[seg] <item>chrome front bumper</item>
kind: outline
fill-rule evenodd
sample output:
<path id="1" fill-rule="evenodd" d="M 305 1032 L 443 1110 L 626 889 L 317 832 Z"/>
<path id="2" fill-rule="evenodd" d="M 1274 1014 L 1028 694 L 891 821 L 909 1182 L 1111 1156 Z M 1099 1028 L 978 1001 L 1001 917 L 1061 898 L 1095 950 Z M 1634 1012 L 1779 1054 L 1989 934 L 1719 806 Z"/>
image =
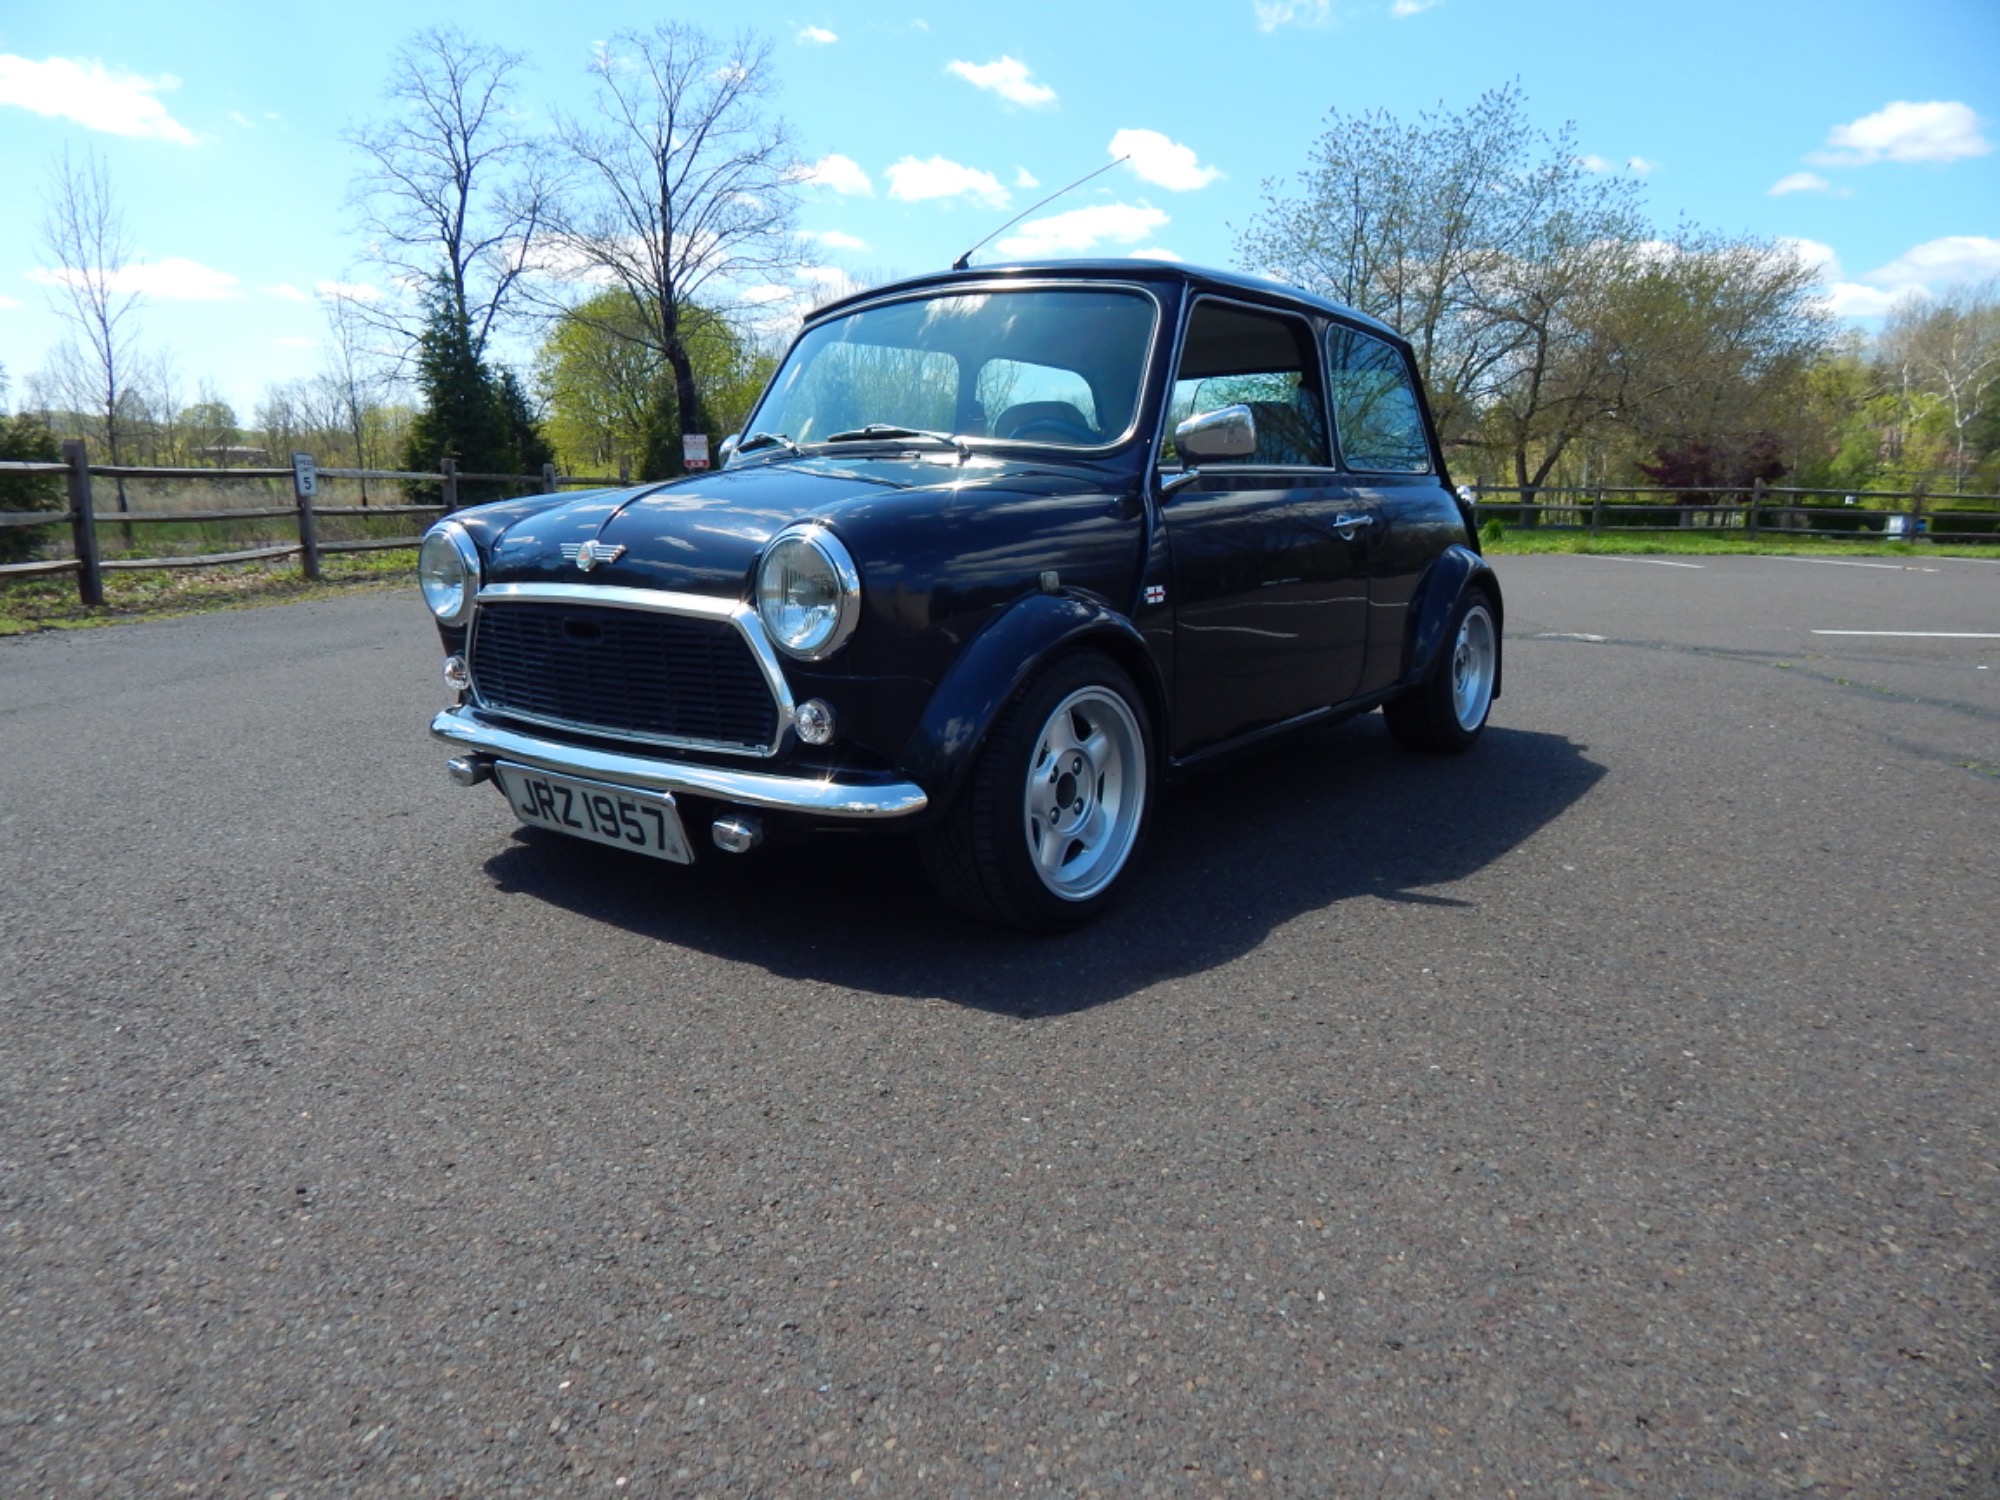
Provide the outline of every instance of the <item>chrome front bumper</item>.
<path id="1" fill-rule="evenodd" d="M 585 748 L 479 721 L 468 708 L 442 710 L 431 723 L 432 735 L 469 756 L 508 761 L 547 771 L 642 789 L 695 796 L 744 807 L 838 819 L 881 820 L 909 817 L 926 809 L 928 798 L 914 782 L 848 783 L 681 762 Z"/>

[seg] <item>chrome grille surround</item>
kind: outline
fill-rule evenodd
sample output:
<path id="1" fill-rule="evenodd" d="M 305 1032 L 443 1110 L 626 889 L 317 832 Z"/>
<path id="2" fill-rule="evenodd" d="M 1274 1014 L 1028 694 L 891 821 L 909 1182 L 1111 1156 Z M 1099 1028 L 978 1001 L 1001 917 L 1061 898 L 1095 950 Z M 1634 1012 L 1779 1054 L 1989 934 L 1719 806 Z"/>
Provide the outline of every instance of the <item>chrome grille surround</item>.
<path id="1" fill-rule="evenodd" d="M 794 701 L 776 653 L 752 605 L 736 600 L 610 585 L 511 583 L 486 585 L 478 592 L 466 653 L 473 670 L 473 702 L 480 709 L 521 722 L 631 743 L 770 759 L 781 752 L 794 731 Z M 571 606 L 669 616 L 731 626 L 747 648 L 775 708 L 773 731 L 768 743 L 752 744 L 680 735 L 639 732 L 619 726 L 540 714 L 485 699 L 479 684 L 479 629 L 487 606 L 513 604 Z"/>

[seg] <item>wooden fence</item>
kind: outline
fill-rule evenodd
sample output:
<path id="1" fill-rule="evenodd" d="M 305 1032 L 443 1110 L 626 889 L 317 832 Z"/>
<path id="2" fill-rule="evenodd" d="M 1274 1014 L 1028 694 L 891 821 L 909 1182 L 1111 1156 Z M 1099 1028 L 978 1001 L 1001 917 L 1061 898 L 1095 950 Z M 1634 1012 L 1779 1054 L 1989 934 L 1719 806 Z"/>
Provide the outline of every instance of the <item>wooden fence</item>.
<path id="1" fill-rule="evenodd" d="M 1728 531 L 1749 538 L 1768 536 L 1864 541 L 1901 540 L 1940 543 L 2000 543 L 2000 495 L 1939 495 L 1922 491 L 1850 491 L 1769 486 L 1758 480 L 1749 491 L 1734 494 L 1656 487 L 1524 488 L 1482 485 L 1469 487 L 1481 523 L 1497 519 L 1506 525 L 1605 534 L 1647 534 Z"/>
<path id="2" fill-rule="evenodd" d="M 76 574 L 81 602 L 94 606 L 103 604 L 103 574 L 108 571 L 162 569 L 259 562 L 296 556 L 305 578 L 320 579 L 322 554 L 415 547 L 422 533 L 325 542 L 319 536 L 319 520 L 329 517 L 439 517 L 459 507 L 461 485 L 471 483 L 514 485 L 529 493 L 555 493 L 564 487 L 607 487 L 622 481 L 607 477 L 558 475 L 550 464 L 537 475 L 464 473 L 447 457 L 436 472 L 324 468 L 312 472 L 327 479 L 412 481 L 437 485 L 441 501 L 435 504 L 331 505 L 320 503 L 293 468 L 194 469 L 91 465 L 83 441 L 64 441 L 61 463 L 0 461 L 0 475 L 62 475 L 69 501 L 65 511 L 0 511 L 0 528 L 42 526 L 68 521 L 73 545 L 71 556 L 0 565 L 0 581 L 25 576 Z M 109 524 L 127 528 L 162 523 L 234 523 L 289 518 L 297 538 L 280 545 L 186 555 L 106 558 L 100 545 L 100 529 Z M 292 482 L 291 505 L 187 511 L 121 509 L 105 517 L 97 514 L 92 479 L 105 477 L 121 483 L 128 480 L 196 481 L 207 484 L 278 480 Z"/>

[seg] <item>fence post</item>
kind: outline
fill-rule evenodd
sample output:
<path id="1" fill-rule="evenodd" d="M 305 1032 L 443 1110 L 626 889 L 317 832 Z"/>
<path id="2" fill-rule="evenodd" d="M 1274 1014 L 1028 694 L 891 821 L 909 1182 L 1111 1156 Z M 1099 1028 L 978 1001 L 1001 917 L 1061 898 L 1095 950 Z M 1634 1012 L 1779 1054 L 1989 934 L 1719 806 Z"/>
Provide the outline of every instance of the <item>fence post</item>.
<path id="1" fill-rule="evenodd" d="M 551 462 L 543 464 L 541 473 L 542 481 L 542 493 L 552 495 L 558 493 L 555 465 Z"/>
<path id="2" fill-rule="evenodd" d="M 1604 510 L 1604 488 L 1601 484 L 1595 487 L 1591 508 L 1590 535 L 1595 536 L 1601 535 Z"/>
<path id="3" fill-rule="evenodd" d="M 1925 535 L 1926 529 L 1926 504 L 1927 496 L 1924 488 L 1920 485 L 1912 495 L 1910 540 L 1915 540 Z"/>
<path id="4" fill-rule="evenodd" d="M 62 443 L 63 460 L 68 467 L 66 483 L 78 571 L 79 598 L 85 606 L 98 607 L 104 604 L 103 582 L 86 445 L 82 440 L 70 439 Z"/>
<path id="5" fill-rule="evenodd" d="M 294 452 L 291 456 L 293 473 L 302 574 L 307 580 L 317 582 L 321 577 L 320 555 L 314 506 L 317 485 L 315 461 L 310 453 Z"/>
<path id="6" fill-rule="evenodd" d="M 441 486 L 443 509 L 447 514 L 458 509 L 458 487 L 457 464 L 454 458 L 448 456 L 441 460 Z"/>
<path id="7" fill-rule="evenodd" d="M 1759 532 L 1759 511 L 1764 501 L 1766 493 L 1766 481 L 1760 476 L 1753 479 L 1753 487 L 1746 519 L 1746 528 L 1749 535 L 1754 538 Z"/>
<path id="8" fill-rule="evenodd" d="M 621 457 L 618 466 L 618 479 L 621 487 L 628 485 L 630 481 L 630 462 L 629 457 Z"/>

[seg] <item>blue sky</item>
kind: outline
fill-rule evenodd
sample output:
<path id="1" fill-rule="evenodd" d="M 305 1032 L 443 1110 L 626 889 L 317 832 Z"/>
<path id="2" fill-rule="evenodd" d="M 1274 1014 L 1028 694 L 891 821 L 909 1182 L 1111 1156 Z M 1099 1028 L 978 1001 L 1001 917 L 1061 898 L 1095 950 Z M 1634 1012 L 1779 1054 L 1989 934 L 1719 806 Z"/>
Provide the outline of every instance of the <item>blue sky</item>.
<path id="1" fill-rule="evenodd" d="M 1157 254 L 1228 266 L 1266 180 L 1298 172 L 1329 111 L 1387 109 L 1405 118 L 1518 79 L 1538 125 L 1575 124 L 1577 150 L 1597 168 L 1639 176 L 1656 223 L 1796 240 L 1821 264 L 1835 310 L 1865 320 L 1898 296 L 2000 274 L 2000 6 L 1989 0 L 1714 1 L 1625 6 L 1557 0 L 1216 0 L 1195 6 L 1027 1 L 985 7 L 772 0 L 668 11 L 611 0 L 588 6 L 351 1 L 336 5 L 4 0 L 0 5 L 0 351 L 15 403 L 60 336 L 37 228 L 52 163 L 63 148 L 102 156 L 143 265 L 142 347 L 169 356 L 187 400 L 206 379 L 248 419 L 266 382 L 312 375 L 324 355 L 320 287 L 381 283 L 361 258 L 345 196 L 358 164 L 341 131 L 378 115 L 389 56 L 417 28 L 449 24 L 527 57 L 520 97 L 528 129 L 590 104 L 586 64 L 597 42 L 670 16 L 724 31 L 748 24 L 772 40 L 783 112 L 817 178 L 799 217 L 820 267 L 878 277 L 938 267 L 1045 193 L 1134 147 L 1135 159 L 1042 211 L 999 243 L 1068 253 Z"/>

